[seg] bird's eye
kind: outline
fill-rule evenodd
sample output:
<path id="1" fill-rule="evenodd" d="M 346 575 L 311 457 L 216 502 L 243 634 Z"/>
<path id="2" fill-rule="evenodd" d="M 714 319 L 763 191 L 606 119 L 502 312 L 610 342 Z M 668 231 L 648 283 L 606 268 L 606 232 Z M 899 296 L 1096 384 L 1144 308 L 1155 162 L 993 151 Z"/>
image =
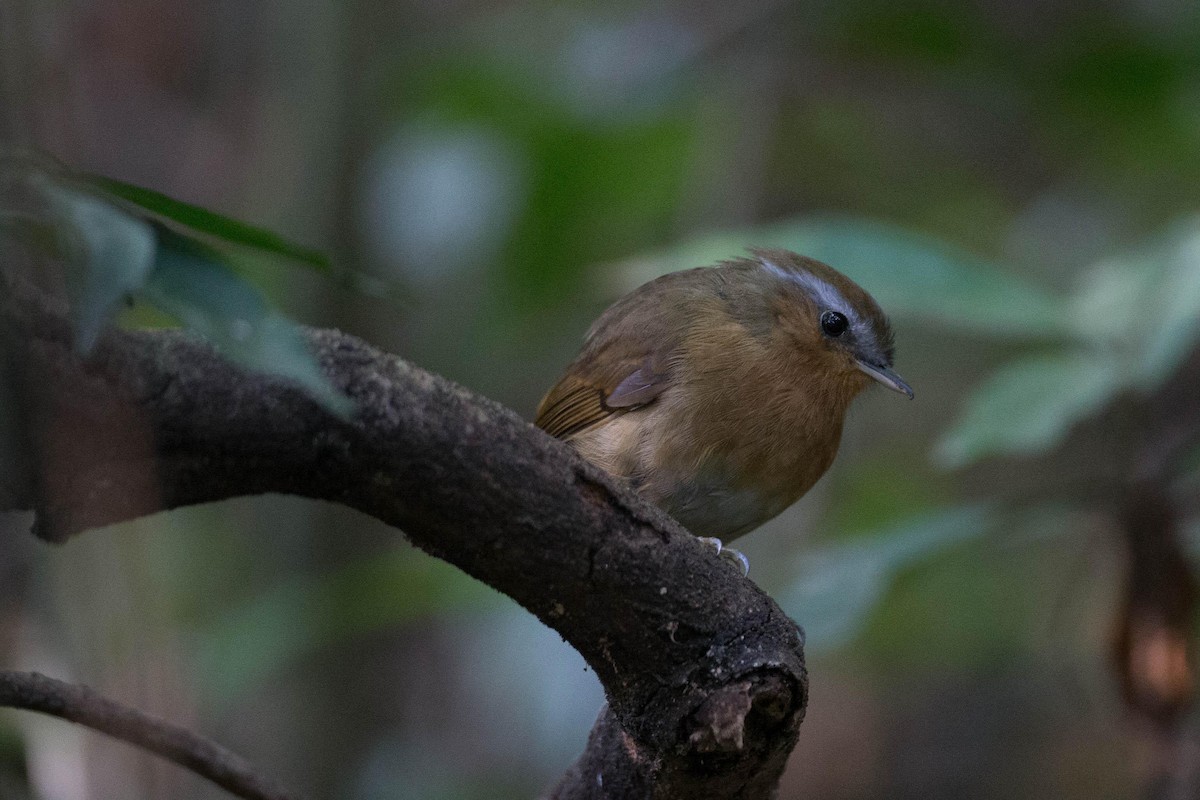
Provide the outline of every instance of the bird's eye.
<path id="1" fill-rule="evenodd" d="M 820 323 L 825 334 L 831 337 L 837 337 L 844 333 L 848 327 L 848 321 L 845 315 L 839 312 L 833 311 L 824 311 L 820 317 Z"/>

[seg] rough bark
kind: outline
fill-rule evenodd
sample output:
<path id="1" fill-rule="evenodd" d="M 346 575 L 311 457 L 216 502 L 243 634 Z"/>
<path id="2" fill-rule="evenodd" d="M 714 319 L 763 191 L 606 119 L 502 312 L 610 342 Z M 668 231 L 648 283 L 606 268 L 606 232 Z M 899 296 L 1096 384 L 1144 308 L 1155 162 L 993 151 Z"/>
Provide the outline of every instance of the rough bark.
<path id="1" fill-rule="evenodd" d="M 797 736 L 807 697 L 801 630 L 762 591 L 669 518 L 506 408 L 334 330 L 311 330 L 308 337 L 326 373 L 357 405 L 351 420 L 338 419 L 282 379 L 243 373 L 201 343 L 174 332 L 112 332 L 86 361 L 72 351 L 69 330 L 59 315 L 11 288 L 0 304 L 5 359 L 0 365 L 9 392 L 7 450 L 21 452 L 0 475 L 0 509 L 34 510 L 38 535 L 55 542 L 110 523 L 187 505 L 273 491 L 341 503 L 402 529 L 414 544 L 514 598 L 578 650 L 603 682 L 608 700 L 584 753 L 551 794 L 556 798 L 770 798 Z"/>

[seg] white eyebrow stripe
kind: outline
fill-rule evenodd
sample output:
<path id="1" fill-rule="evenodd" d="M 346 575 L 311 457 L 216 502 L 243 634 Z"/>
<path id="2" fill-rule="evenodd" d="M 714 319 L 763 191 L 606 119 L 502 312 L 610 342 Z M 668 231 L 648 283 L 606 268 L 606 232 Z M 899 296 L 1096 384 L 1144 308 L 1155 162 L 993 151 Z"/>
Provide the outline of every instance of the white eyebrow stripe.
<path id="1" fill-rule="evenodd" d="M 880 350 L 876 333 L 872 325 L 858 314 L 857 310 L 850 304 L 838 289 L 824 280 L 808 272 L 795 272 L 783 268 L 765 258 L 760 258 L 760 262 L 767 271 L 782 279 L 796 284 L 804 288 L 821 310 L 835 310 L 845 315 L 854 334 L 864 345 L 876 351 Z"/>
<path id="2" fill-rule="evenodd" d="M 765 258 L 760 261 L 764 268 L 781 279 L 790 281 L 803 287 L 822 309 L 836 310 L 845 314 L 854 321 L 858 321 L 852 307 L 835 287 L 820 278 L 805 272 L 799 273 L 784 269 Z"/>

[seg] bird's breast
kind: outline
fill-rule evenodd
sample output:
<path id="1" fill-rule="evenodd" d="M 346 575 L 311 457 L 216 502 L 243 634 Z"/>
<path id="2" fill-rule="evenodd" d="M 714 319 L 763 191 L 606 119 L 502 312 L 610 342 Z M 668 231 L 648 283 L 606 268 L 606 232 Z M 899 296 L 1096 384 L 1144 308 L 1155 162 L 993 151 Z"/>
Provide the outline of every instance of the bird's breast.
<path id="1" fill-rule="evenodd" d="M 831 465 L 841 437 L 842 415 L 814 417 L 808 405 L 777 400 L 777 407 L 764 409 L 737 403 L 715 403 L 683 413 L 668 400 L 655 419 L 646 418 L 637 458 L 643 494 L 661 506 L 694 533 L 728 540 L 746 533 L 779 514 L 809 490 Z"/>
<path id="2" fill-rule="evenodd" d="M 707 475 L 690 476 L 647 488 L 660 494 L 658 503 L 695 535 L 715 537 L 727 541 L 748 532 L 776 515 L 786 507 L 754 486 L 739 486 L 738 481 L 714 471 Z"/>

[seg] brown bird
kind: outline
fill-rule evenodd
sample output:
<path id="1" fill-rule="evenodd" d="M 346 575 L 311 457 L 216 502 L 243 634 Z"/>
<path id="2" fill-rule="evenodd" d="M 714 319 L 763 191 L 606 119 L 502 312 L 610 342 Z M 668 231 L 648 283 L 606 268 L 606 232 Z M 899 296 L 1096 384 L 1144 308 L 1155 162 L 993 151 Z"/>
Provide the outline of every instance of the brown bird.
<path id="1" fill-rule="evenodd" d="M 912 399 L 913 391 L 893 370 L 893 336 L 886 317 L 868 293 L 828 265 L 787 251 L 763 249 L 713 267 L 673 272 L 646 283 L 609 307 L 592 326 L 579 355 L 540 403 L 535 424 L 565 441 L 586 459 L 625 481 L 695 534 L 710 540 L 718 548 L 779 514 L 809 490 L 831 465 L 839 445 L 846 407 L 873 380 Z"/>

